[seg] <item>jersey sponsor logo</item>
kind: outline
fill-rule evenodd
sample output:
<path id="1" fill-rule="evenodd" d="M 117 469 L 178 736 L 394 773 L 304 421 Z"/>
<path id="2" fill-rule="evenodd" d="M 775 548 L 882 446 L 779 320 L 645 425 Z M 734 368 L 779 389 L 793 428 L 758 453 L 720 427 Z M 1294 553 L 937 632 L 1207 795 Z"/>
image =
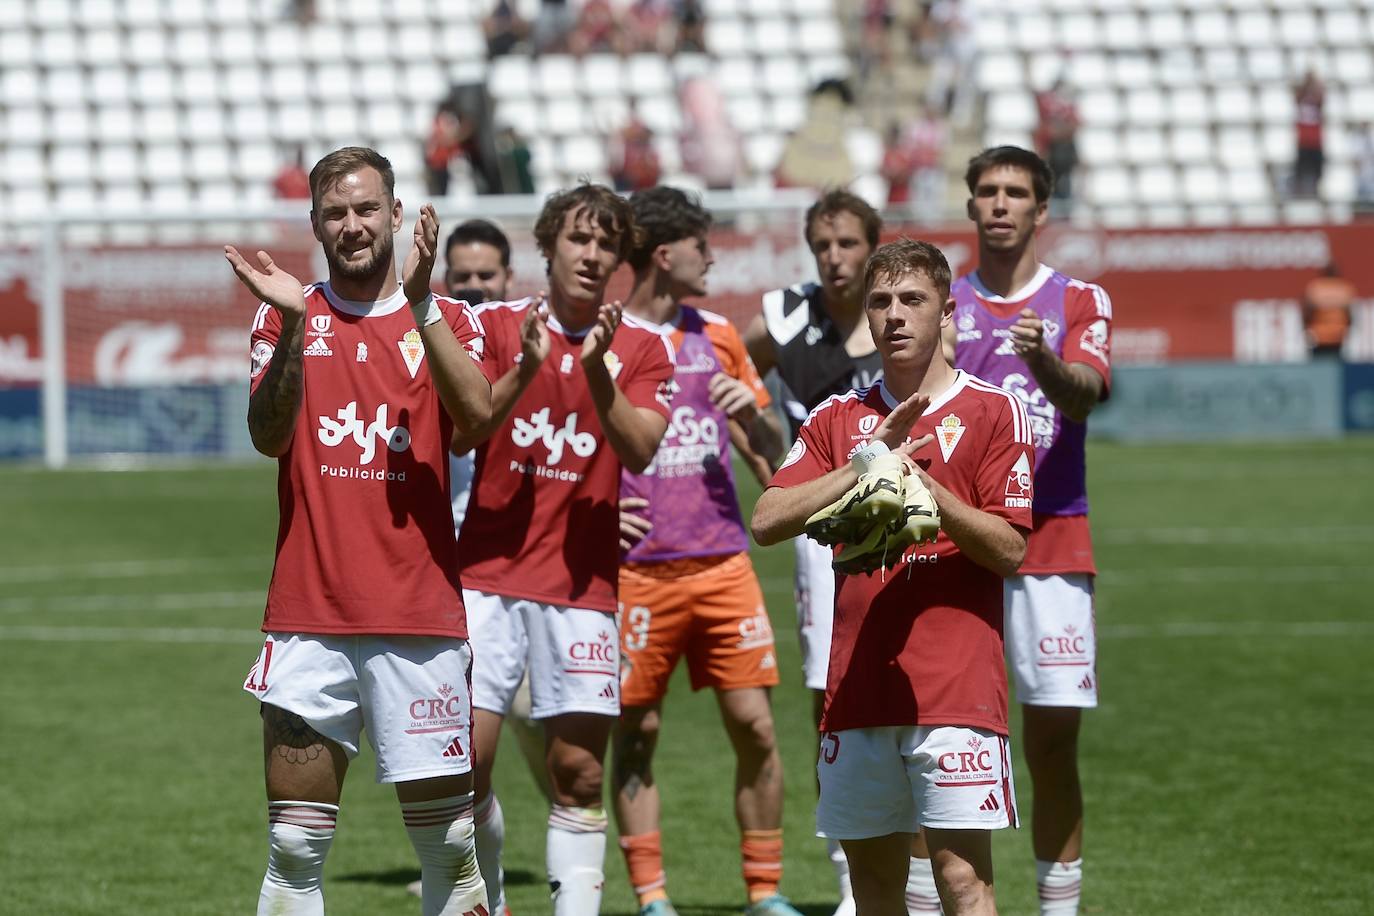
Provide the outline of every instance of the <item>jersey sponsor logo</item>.
<path id="1" fill-rule="evenodd" d="M 274 354 L 274 347 L 265 341 L 259 341 L 254 344 L 251 353 L 251 361 L 250 374 L 252 378 L 257 378 L 265 369 Z"/>
<path id="2" fill-rule="evenodd" d="M 983 739 L 976 736 L 966 742 L 967 750 L 951 751 L 939 755 L 936 759 L 937 766 L 941 772 L 935 779 L 935 785 L 942 786 L 995 785 L 996 773 L 991 749 L 983 746 Z"/>
<path id="3" fill-rule="evenodd" d="M 313 315 L 310 320 L 311 328 L 311 334 L 315 336 L 333 336 L 331 330 L 332 316 L 325 314 Z"/>
<path id="4" fill-rule="evenodd" d="M 738 626 L 741 637 L 735 648 L 743 650 L 772 646 L 774 642 L 774 638 L 771 623 L 764 609 L 761 607 L 756 609 L 755 616 L 740 620 Z"/>
<path id="5" fill-rule="evenodd" d="M 1026 453 L 1022 453 L 1009 473 L 1005 489 L 1005 506 L 1013 508 L 1029 508 L 1032 504 L 1032 486 L 1029 457 Z"/>
<path id="6" fill-rule="evenodd" d="M 965 332 L 973 330 L 976 326 L 976 321 L 973 315 L 968 311 L 963 311 L 957 319 L 957 330 Z"/>
<path id="7" fill-rule="evenodd" d="M 1098 319 L 1085 329 L 1080 338 L 1079 344 L 1082 349 L 1105 362 L 1108 358 L 1108 329 L 1107 322 L 1103 319 Z"/>
<path id="8" fill-rule="evenodd" d="M 1036 666 L 1041 667 L 1082 667 L 1090 665 L 1088 654 L 1089 640 L 1085 634 L 1079 632 L 1076 626 L 1070 624 L 1065 626 L 1061 632 L 1044 635 L 1038 640 Z"/>
<path id="9" fill-rule="evenodd" d="M 820 326 L 812 325 L 806 329 L 804 340 L 807 345 L 813 346 L 823 338 L 824 332 Z"/>
<path id="10" fill-rule="evenodd" d="M 602 629 L 593 640 L 578 640 L 569 644 L 564 662 L 564 673 L 582 675 L 597 674 L 617 679 L 619 672 L 619 661 L 616 641 L 608 631 Z"/>
<path id="11" fill-rule="evenodd" d="M 1046 317 L 1042 319 L 1042 332 L 1044 340 L 1047 345 L 1053 346 L 1059 336 L 1061 329 L 1059 324 L 1052 317 Z"/>
<path id="12" fill-rule="evenodd" d="M 307 357 L 328 357 L 333 355 L 333 350 L 329 347 L 324 338 L 317 338 L 304 348 L 303 355 Z"/>
<path id="13" fill-rule="evenodd" d="M 721 454 L 720 430 L 717 420 L 710 416 L 698 418 L 694 407 L 683 405 L 674 410 L 662 443 L 650 465 L 643 473 L 661 478 L 677 478 L 703 475 L 707 469 L 719 466 Z"/>
<path id="14" fill-rule="evenodd" d="M 421 335 L 416 329 L 409 329 L 403 336 L 398 345 L 411 378 L 415 378 L 424 356 L 424 347 Z"/>
<path id="15" fill-rule="evenodd" d="M 549 465 L 556 465 L 563 461 L 565 446 L 578 458 L 589 458 L 596 450 L 598 444 L 594 435 L 577 430 L 578 413 L 574 411 L 568 415 L 562 427 L 555 427 L 550 421 L 551 408 L 545 407 L 536 412 L 527 420 L 515 418 L 511 434 L 513 443 L 522 448 L 532 447 L 538 441 L 547 449 Z"/>
<path id="16" fill-rule="evenodd" d="M 560 362 L 559 370 L 561 374 L 571 374 L 573 366 L 573 358 L 571 353 L 564 353 Z"/>
<path id="17" fill-rule="evenodd" d="M 361 363 L 367 362 L 367 357 L 368 353 L 366 343 L 358 341 L 356 351 L 356 362 Z"/>
<path id="18" fill-rule="evenodd" d="M 1015 395 L 1024 407 L 1030 424 L 1033 444 L 1038 448 L 1047 449 L 1052 446 L 1055 435 L 1056 409 L 1036 384 L 1023 373 L 1012 373 L 1004 378 L 1001 387 Z"/>
<path id="19" fill-rule="evenodd" d="M 951 413 L 941 420 L 935 431 L 936 440 L 945 462 L 948 463 L 966 429 L 959 417 Z"/>
<path id="20" fill-rule="evenodd" d="M 398 425 L 393 427 L 388 424 L 388 405 L 384 403 L 377 407 L 373 421 L 366 424 L 358 414 L 358 403 L 352 400 L 345 406 L 337 411 L 337 421 L 325 416 L 319 416 L 320 427 L 317 433 L 320 442 L 327 447 L 336 447 L 349 437 L 361 450 L 358 463 L 361 467 L 370 464 L 375 456 L 378 441 L 382 442 L 389 451 L 397 453 L 407 451 L 411 443 L 411 435 L 406 428 Z"/>
<path id="21" fill-rule="evenodd" d="M 788 467 L 800 460 L 804 456 L 806 449 L 803 440 L 799 437 L 793 443 L 779 469 Z"/>
<path id="22" fill-rule="evenodd" d="M 410 702 L 407 709 L 408 725 L 404 730 L 406 734 L 420 734 L 458 730 L 464 726 L 468 704 L 466 695 L 455 691 L 449 684 L 445 683 L 436 688 L 436 696 L 417 697 Z"/>
<path id="23" fill-rule="evenodd" d="M 706 374 L 716 372 L 719 367 L 717 362 L 707 353 L 699 351 L 694 354 L 692 362 L 678 363 L 675 367 L 676 372 L 683 375 L 694 374 Z"/>

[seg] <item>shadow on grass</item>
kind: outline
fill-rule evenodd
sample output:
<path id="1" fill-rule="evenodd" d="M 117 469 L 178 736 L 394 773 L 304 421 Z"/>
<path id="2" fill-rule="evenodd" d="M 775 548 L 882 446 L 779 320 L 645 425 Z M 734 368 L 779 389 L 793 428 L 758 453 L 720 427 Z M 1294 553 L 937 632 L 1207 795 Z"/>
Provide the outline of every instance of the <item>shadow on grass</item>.
<path id="1" fill-rule="evenodd" d="M 744 910 L 743 902 L 734 902 L 727 904 L 695 904 L 674 902 L 674 907 L 681 916 L 739 916 Z M 803 903 L 792 900 L 792 906 L 806 916 L 833 916 L 836 904 L 832 902 L 826 903 Z M 602 916 L 637 916 L 638 910 L 602 910 Z"/>
<path id="2" fill-rule="evenodd" d="M 412 868 L 398 868 L 385 871 L 371 872 L 354 872 L 330 879 L 347 883 L 363 883 L 394 886 L 404 886 L 420 879 L 420 871 Z M 534 873 L 525 869 L 513 869 L 505 871 L 505 881 L 507 885 L 531 885 L 537 881 Z"/>

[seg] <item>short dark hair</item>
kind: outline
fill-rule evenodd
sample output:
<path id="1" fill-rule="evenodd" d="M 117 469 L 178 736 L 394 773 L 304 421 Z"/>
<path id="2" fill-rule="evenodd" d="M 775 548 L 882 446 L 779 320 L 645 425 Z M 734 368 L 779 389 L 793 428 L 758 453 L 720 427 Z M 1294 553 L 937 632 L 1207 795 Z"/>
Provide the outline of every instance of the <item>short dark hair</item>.
<path id="1" fill-rule="evenodd" d="M 309 180 L 312 202 L 312 209 L 316 207 L 321 194 L 331 189 L 346 176 L 366 167 L 372 168 L 380 174 L 387 194 L 394 200 L 395 173 L 389 160 L 372 148 L 352 146 L 338 149 L 321 158 L 310 171 Z"/>
<path id="2" fill-rule="evenodd" d="M 1010 145 L 988 148 L 970 159 L 965 177 L 970 194 L 974 194 L 983 173 L 990 169 L 1003 166 L 1009 166 L 1024 169 L 1030 174 L 1037 203 L 1048 201 L 1054 186 L 1055 177 L 1052 169 L 1036 152 Z"/>
<path id="3" fill-rule="evenodd" d="M 933 282 L 943 301 L 948 299 L 952 278 L 952 274 L 947 260 L 939 248 L 929 242 L 903 237 L 880 246 L 864 265 L 863 290 L 865 297 L 879 278 L 895 279 L 913 273 L 923 273 Z"/>
<path id="4" fill-rule="evenodd" d="M 701 206 L 699 198 L 673 187 L 660 186 L 633 193 L 630 199 L 636 225 L 641 229 L 641 237 L 626 259 L 634 270 L 639 271 L 648 266 L 657 247 L 684 239 L 705 236 L 712 222 L 711 214 Z"/>
<path id="5" fill-rule="evenodd" d="M 502 267 L 510 267 L 510 246 L 509 239 L 502 230 L 493 223 L 485 219 L 475 218 L 461 223 L 449 234 L 444 248 L 446 265 L 448 261 L 448 254 L 454 246 L 477 243 L 489 245 L 499 250 Z"/>
<path id="6" fill-rule="evenodd" d="M 816 220 L 833 216 L 842 212 L 847 212 L 856 216 L 861 222 L 869 248 L 875 248 L 878 244 L 879 238 L 882 227 L 882 219 L 879 213 L 861 197 L 843 188 L 833 188 L 824 192 L 806 212 L 804 226 L 804 238 L 810 247 L 812 226 Z"/>
<path id="7" fill-rule="evenodd" d="M 556 192 L 546 200 L 534 226 L 534 236 L 541 252 L 546 259 L 551 257 L 566 214 L 582 209 L 609 235 L 615 240 L 619 260 L 624 261 L 635 246 L 639 233 L 629 201 L 604 185 L 585 183 Z"/>

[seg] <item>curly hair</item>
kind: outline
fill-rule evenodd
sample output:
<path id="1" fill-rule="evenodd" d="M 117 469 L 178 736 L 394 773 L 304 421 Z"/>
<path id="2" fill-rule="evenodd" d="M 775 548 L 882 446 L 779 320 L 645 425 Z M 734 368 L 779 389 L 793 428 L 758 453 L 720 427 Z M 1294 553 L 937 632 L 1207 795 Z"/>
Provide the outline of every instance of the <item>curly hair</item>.
<path id="1" fill-rule="evenodd" d="M 625 261 L 641 237 L 629 201 L 604 185 L 585 182 L 575 187 L 556 192 L 547 199 L 537 219 L 533 234 L 540 250 L 546 259 L 550 259 L 567 214 L 582 211 L 606 232 L 614 242 L 619 261 Z"/>
<path id="2" fill-rule="evenodd" d="M 895 279 L 911 274 L 922 273 L 933 282 L 942 301 L 948 298 L 953 275 L 947 260 L 939 248 L 929 242 L 902 237 L 879 247 L 867 261 L 864 269 L 863 288 L 865 297 L 878 279 Z"/>
<path id="3" fill-rule="evenodd" d="M 965 176 L 965 180 L 971 194 L 976 193 L 977 185 L 984 172 L 996 167 L 1009 166 L 1024 169 L 1030 174 L 1037 203 L 1042 203 L 1048 200 L 1053 189 L 1055 180 L 1052 168 L 1037 153 L 1015 146 L 1000 146 L 986 149 L 970 159 Z"/>
<path id="4" fill-rule="evenodd" d="M 635 221 L 641 232 L 641 238 L 631 251 L 627 260 L 634 270 L 639 271 L 647 267 L 657 246 L 685 239 L 705 236 L 712 223 L 711 214 L 701 206 L 698 198 L 674 187 L 660 186 L 634 193 L 630 199 Z"/>

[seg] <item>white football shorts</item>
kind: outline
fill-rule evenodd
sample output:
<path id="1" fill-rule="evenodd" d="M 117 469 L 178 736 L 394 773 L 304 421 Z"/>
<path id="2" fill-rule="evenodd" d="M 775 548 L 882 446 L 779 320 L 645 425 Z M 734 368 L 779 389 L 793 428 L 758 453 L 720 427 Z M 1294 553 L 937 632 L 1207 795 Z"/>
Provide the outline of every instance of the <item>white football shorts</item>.
<path id="1" fill-rule="evenodd" d="M 1008 663 L 1015 683 L 1016 698 L 1021 704 L 1035 706 L 1094 708 L 1097 704 L 1096 642 L 1092 576 L 1085 574 L 1024 575 L 1004 579 L 1005 641 Z"/>
<path id="2" fill-rule="evenodd" d="M 794 583 L 804 680 L 807 689 L 826 690 L 833 619 L 835 591 L 835 574 L 832 567 L 833 550 L 801 534 L 793 540 L 796 562 Z"/>
<path id="3" fill-rule="evenodd" d="M 886 726 L 821 733 L 818 766 L 820 796 L 817 812 L 817 835 L 839 840 L 872 838 L 899 832 L 916 833 L 920 828 L 989 830 L 1018 826 L 1008 738 L 987 730 L 955 726 Z"/>
<path id="4" fill-rule="evenodd" d="M 465 639 L 426 636 L 337 636 L 270 632 L 242 687 L 261 701 L 298 715 L 322 736 L 340 745 L 350 759 L 357 756 L 364 727 L 376 754 L 376 780 L 384 784 L 471 772 L 471 691 L 472 650 Z"/>
<path id="5" fill-rule="evenodd" d="M 564 606 L 464 589 L 463 597 L 475 659 L 472 682 L 474 707 L 507 715 L 528 667 L 531 718 L 537 720 L 574 712 L 619 716 L 620 709 L 619 634 L 615 615 L 601 611 Z"/>
<path id="6" fill-rule="evenodd" d="M 475 453 L 470 451 L 461 456 L 449 454 L 451 503 L 455 532 L 457 538 L 465 517 L 470 500 L 475 473 Z"/>

